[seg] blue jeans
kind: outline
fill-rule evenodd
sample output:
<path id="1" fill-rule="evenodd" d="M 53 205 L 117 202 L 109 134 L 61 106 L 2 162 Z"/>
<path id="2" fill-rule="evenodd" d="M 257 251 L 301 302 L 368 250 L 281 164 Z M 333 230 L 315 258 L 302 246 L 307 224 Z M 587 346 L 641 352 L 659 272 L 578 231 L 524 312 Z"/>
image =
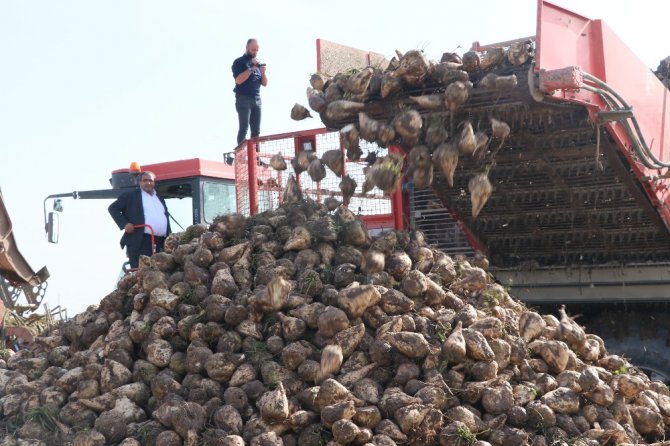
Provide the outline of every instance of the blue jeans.
<path id="1" fill-rule="evenodd" d="M 261 105 L 262 105 L 260 97 L 253 98 L 255 97 L 237 94 L 236 97 L 236 102 L 235 104 L 239 120 L 239 129 L 237 137 L 237 143 L 239 144 L 246 139 L 246 135 L 250 125 L 251 127 L 251 138 L 259 136 L 260 132 L 261 110 Z"/>

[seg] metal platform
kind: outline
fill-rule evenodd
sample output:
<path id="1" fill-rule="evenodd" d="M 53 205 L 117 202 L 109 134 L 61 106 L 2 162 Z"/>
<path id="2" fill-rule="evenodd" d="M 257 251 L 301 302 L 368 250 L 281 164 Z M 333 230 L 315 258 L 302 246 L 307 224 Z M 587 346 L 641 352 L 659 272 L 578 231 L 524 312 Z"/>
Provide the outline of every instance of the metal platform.
<path id="1" fill-rule="evenodd" d="M 520 268 L 494 268 L 492 271 L 498 281 L 506 286 L 511 286 L 514 296 L 530 304 L 573 304 L 578 305 L 586 303 L 605 303 L 622 302 L 633 304 L 660 302 L 667 303 L 670 296 L 670 263 L 665 263 L 651 264 L 609 265 L 566 267 Z M 667 313 L 667 306 L 662 310 Z"/>

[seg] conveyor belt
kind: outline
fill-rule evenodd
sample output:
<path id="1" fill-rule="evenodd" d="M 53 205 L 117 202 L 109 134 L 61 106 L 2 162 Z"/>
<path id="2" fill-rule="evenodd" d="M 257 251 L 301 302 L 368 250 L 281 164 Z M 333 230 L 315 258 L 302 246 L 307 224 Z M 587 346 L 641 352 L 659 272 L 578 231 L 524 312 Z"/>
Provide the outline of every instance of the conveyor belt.
<path id="1" fill-rule="evenodd" d="M 484 168 L 470 157 L 460 159 L 455 178 L 455 186 L 451 189 L 436 169 L 432 190 L 411 191 L 410 217 L 416 228 L 424 230 L 431 242 L 453 253 L 467 253 L 464 235 L 453 218 L 459 218 L 487 250 L 494 267 L 513 267 L 520 264 L 550 265 L 599 264 L 610 262 L 670 261 L 670 238 L 656 211 L 608 134 L 603 130 L 598 166 L 596 162 L 596 131 L 584 107 L 535 102 L 527 85 L 530 65 L 521 66 L 501 66 L 495 72 L 500 75 L 517 74 L 518 87 L 502 92 L 477 89 L 478 75 L 470 76 L 475 85 L 467 104 L 452 118 L 455 124 L 469 118 L 475 129 L 488 129 L 491 116 L 506 122 L 511 126 L 511 135 L 496 157 L 496 165 L 489 174 L 495 191 L 477 219 L 472 219 L 468 183 L 470 177 Z M 380 101 L 373 98 L 366 106 L 366 113 L 377 119 L 390 120 L 405 101 Z M 442 91 L 439 86 L 406 93 L 406 95 L 427 94 Z M 347 122 L 330 122 L 323 120 L 330 128 L 341 128 Z"/>
<path id="2" fill-rule="evenodd" d="M 438 173 L 432 187 L 448 207 L 456 212 L 468 227 L 487 248 L 494 266 L 509 267 L 529 262 L 538 265 L 600 264 L 610 262 L 625 262 L 666 261 L 670 259 L 670 237 L 651 204 L 607 133 L 603 131 L 598 166 L 596 162 L 596 131 L 589 120 L 585 109 L 577 106 L 565 107 L 536 103 L 530 100 L 521 113 L 511 114 L 503 107 L 502 113 L 490 112 L 494 117 L 505 120 L 510 126 L 512 136 L 496 157 L 496 165 L 489 174 L 494 193 L 476 220 L 471 218 L 471 208 L 467 184 L 470 177 L 483 168 L 471 158 L 462 158 L 456 171 L 454 188 L 450 188 Z M 520 89 L 527 85 L 523 74 L 518 74 Z M 468 113 L 476 126 L 479 113 Z M 467 105 L 463 113 L 470 112 Z"/>

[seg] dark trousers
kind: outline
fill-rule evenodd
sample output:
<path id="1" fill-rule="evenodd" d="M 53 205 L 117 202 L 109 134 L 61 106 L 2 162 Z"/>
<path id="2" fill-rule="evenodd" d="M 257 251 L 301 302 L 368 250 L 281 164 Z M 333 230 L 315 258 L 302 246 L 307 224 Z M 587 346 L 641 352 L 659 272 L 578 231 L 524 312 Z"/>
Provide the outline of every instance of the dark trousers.
<path id="1" fill-rule="evenodd" d="M 153 254 L 153 250 L 151 240 L 151 236 L 145 233 L 143 236 L 141 245 L 137 248 L 132 248 L 129 246 L 127 250 L 130 266 L 132 268 L 138 268 L 140 255 L 150 256 Z M 156 253 L 162 251 L 165 241 L 165 237 L 161 237 L 155 236 L 156 249 Z"/>
<path id="2" fill-rule="evenodd" d="M 237 143 L 239 144 L 246 139 L 246 135 L 250 125 L 251 128 L 251 139 L 260 135 L 261 109 L 261 101 L 260 97 L 254 98 L 254 97 L 238 94 L 236 97 L 236 104 L 235 104 L 239 120 L 239 129 L 237 137 Z"/>

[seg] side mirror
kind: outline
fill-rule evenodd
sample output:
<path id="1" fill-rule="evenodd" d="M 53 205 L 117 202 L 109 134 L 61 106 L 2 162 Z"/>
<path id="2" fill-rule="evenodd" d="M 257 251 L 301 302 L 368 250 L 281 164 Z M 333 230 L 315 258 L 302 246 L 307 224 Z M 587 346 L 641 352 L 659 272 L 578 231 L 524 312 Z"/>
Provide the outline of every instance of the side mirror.
<path id="1" fill-rule="evenodd" d="M 59 214 L 55 212 L 49 212 L 48 215 L 46 231 L 48 236 L 48 242 L 54 244 L 58 243 L 59 237 Z"/>

